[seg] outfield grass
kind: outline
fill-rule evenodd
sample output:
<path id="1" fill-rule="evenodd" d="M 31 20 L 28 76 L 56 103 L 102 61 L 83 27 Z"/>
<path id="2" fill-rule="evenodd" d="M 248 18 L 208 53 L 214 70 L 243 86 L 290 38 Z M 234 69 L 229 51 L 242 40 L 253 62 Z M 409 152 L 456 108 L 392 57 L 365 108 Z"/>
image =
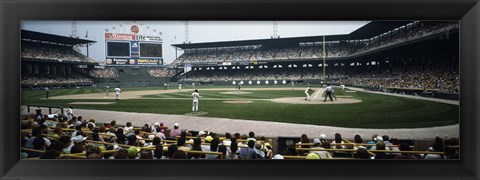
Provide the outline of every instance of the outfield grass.
<path id="1" fill-rule="evenodd" d="M 456 124 L 459 122 L 459 106 L 429 101 L 361 92 L 346 92 L 336 88 L 336 96 L 346 95 L 361 100 L 362 103 L 322 105 L 273 103 L 267 99 L 286 97 L 304 97 L 303 88 L 295 90 L 290 89 L 280 90 L 243 90 L 253 94 L 221 94 L 219 92 L 234 91 L 234 86 L 228 87 L 225 91 L 207 90 L 212 87 L 198 87 L 202 97 L 199 104 L 200 111 L 206 111 L 208 117 L 220 117 L 236 119 L 243 119 L 321 125 L 361 128 L 414 128 L 440 126 Z M 132 112 L 138 112 L 168 114 L 185 114 L 191 112 L 191 91 L 187 92 L 178 92 L 143 96 L 144 99 L 121 100 L 119 103 L 107 105 L 75 105 L 75 108 Z M 95 99 L 70 100 L 42 99 L 45 95 L 45 91 L 27 91 L 22 93 L 22 105 L 33 104 L 51 105 L 68 107 L 70 102 L 110 102 L 113 100 Z M 103 88 L 90 89 L 50 90 L 50 96 L 76 94 L 99 93 L 105 92 Z M 222 102 L 229 99 L 238 99 L 253 100 L 252 104 L 226 104 Z M 158 87 L 148 88 L 121 88 L 124 91 L 163 89 Z"/>

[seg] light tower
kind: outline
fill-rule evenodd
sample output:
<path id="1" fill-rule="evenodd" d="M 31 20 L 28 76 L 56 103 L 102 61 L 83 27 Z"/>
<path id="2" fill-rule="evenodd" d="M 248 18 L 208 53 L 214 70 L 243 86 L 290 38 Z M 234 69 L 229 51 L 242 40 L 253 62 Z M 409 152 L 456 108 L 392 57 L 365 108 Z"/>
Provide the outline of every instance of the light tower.
<path id="1" fill-rule="evenodd" d="M 185 21 L 185 39 L 184 43 L 187 44 L 185 43 L 190 43 L 189 38 L 189 21 Z"/>
<path id="2" fill-rule="evenodd" d="M 71 35 L 69 35 L 73 38 L 78 38 L 77 31 L 77 23 L 76 21 L 72 21 L 71 24 Z"/>
<path id="3" fill-rule="evenodd" d="M 273 21 L 273 38 L 279 38 L 278 33 L 278 25 L 277 21 Z"/>

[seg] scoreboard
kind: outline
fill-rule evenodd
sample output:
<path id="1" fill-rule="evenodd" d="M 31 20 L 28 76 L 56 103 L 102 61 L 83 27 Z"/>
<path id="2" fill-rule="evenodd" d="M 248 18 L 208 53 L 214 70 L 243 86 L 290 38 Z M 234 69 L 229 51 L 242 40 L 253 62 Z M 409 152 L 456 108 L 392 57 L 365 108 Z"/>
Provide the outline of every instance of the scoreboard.
<path id="1" fill-rule="evenodd" d="M 139 35 L 127 34 L 109 33 L 105 33 L 105 43 L 106 65 L 113 65 L 111 66 L 120 65 L 163 65 L 163 57 L 162 38 L 159 36 L 151 36 Z"/>

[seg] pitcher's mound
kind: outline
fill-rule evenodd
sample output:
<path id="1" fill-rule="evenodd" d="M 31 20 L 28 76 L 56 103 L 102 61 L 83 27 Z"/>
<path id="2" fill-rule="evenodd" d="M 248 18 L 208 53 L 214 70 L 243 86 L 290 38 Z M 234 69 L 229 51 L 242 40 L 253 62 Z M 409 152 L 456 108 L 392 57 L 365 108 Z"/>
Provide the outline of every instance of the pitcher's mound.
<path id="1" fill-rule="evenodd" d="M 297 104 L 345 104 L 360 103 L 361 101 L 357 99 L 349 98 L 338 98 L 332 102 L 333 101 L 328 100 L 325 102 L 323 102 L 323 98 L 319 99 L 315 99 L 310 101 L 306 101 L 305 98 L 306 97 L 288 97 L 284 98 L 279 98 L 273 99 L 270 101 L 278 103 Z"/>
<path id="2" fill-rule="evenodd" d="M 253 101 L 246 100 L 244 101 L 240 100 L 237 100 L 233 101 L 223 101 L 223 103 L 232 104 L 244 104 L 253 103 Z"/>
<path id="3" fill-rule="evenodd" d="M 239 91 L 241 92 L 234 91 L 230 91 L 228 92 L 220 92 L 220 94 L 250 94 L 253 92 L 249 92 Z"/>

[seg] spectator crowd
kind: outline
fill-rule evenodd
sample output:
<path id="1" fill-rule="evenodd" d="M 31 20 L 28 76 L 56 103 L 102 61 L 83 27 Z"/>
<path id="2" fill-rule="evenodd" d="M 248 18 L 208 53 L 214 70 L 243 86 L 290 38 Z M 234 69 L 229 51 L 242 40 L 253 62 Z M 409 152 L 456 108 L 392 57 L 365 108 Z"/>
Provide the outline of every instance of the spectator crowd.
<path id="1" fill-rule="evenodd" d="M 51 76 L 41 75 L 43 76 L 22 76 L 22 80 L 21 83 L 24 84 L 32 84 L 37 85 L 44 84 L 42 85 L 55 84 L 72 84 L 86 83 L 90 83 L 94 82 L 90 79 L 86 77 L 84 77 L 80 75 L 71 75 L 67 77 Z"/>
<path id="2" fill-rule="evenodd" d="M 94 62 L 94 60 L 76 51 L 70 46 L 64 46 L 42 43 L 37 43 L 22 41 L 21 50 L 21 57 L 24 58 L 38 59 L 49 60 L 67 61 L 78 62 Z"/>
<path id="3" fill-rule="evenodd" d="M 298 46 L 288 47 L 263 47 L 259 45 L 253 46 L 226 47 L 195 49 L 185 49 L 184 53 L 173 62 L 174 64 L 197 63 L 234 62 L 243 61 L 256 61 L 285 60 L 298 60 L 317 59 L 323 57 L 323 44 L 321 42 L 312 44 L 303 44 Z M 384 34 L 373 37 L 369 39 L 350 40 L 342 41 L 330 41 L 326 42 L 326 57 L 331 58 L 348 57 L 377 49 L 420 38 L 434 34 L 444 32 L 459 27 L 459 23 L 445 22 L 416 21 L 403 27 L 392 30 Z"/>
<path id="4" fill-rule="evenodd" d="M 117 124 L 115 120 L 108 123 L 99 123 L 94 119 L 87 120 L 73 114 L 73 106 L 64 114 L 42 114 L 42 109 L 36 109 L 36 113 L 24 116 L 21 126 L 22 130 L 21 137 L 22 146 L 21 158 L 60 159 L 67 159 L 71 158 L 80 159 L 155 159 L 159 160 L 170 159 L 341 159 L 459 159 L 459 138 L 444 138 L 436 137 L 428 148 L 420 149 L 413 146 L 414 144 L 384 135 L 373 134 L 371 139 L 365 140 L 359 135 L 355 135 L 351 141 L 345 138 L 338 132 L 330 137 L 320 132 L 318 137 L 310 138 L 305 134 L 300 135 L 300 142 L 291 145 L 281 152 L 277 152 L 273 139 L 260 136 L 256 136 L 253 131 L 247 134 L 233 133 L 217 134 L 213 132 L 201 131 L 193 131 L 182 129 L 180 124 L 174 123 L 171 128 L 160 122 L 134 127 L 134 123 L 128 122 L 124 125 Z"/>
<path id="5" fill-rule="evenodd" d="M 171 77 L 175 76 L 178 72 L 178 71 L 174 69 L 160 68 L 152 68 L 148 70 L 149 74 L 153 77 Z"/>
<path id="6" fill-rule="evenodd" d="M 97 78 L 114 78 L 118 77 L 118 74 L 116 69 L 114 68 L 105 68 L 103 69 L 95 69 L 90 71 L 89 74 L 91 76 Z"/>

